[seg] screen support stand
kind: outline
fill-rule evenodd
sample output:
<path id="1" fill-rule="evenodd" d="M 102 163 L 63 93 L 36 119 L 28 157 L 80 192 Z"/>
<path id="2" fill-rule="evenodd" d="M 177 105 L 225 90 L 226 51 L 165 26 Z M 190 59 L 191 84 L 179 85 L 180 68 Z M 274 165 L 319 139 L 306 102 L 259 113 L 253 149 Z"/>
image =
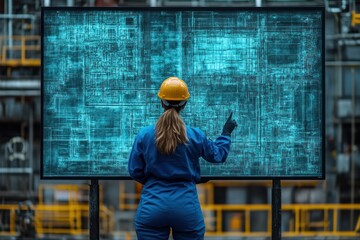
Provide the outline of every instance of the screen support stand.
<path id="1" fill-rule="evenodd" d="M 89 217 L 90 215 L 89 224 L 89 239 L 92 240 L 99 240 L 99 187 L 98 180 L 91 180 L 89 195 Z"/>
<path id="2" fill-rule="evenodd" d="M 280 240 L 281 238 L 281 185 L 280 180 L 273 180 L 272 191 L 272 240 Z"/>

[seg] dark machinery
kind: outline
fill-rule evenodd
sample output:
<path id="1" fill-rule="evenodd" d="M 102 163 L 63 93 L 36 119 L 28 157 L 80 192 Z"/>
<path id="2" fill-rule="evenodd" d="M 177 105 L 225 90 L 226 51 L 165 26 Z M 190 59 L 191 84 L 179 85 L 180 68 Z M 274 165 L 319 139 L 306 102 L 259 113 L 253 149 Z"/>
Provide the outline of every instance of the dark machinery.
<path id="1" fill-rule="evenodd" d="M 36 234 L 35 227 L 35 211 L 33 207 L 33 203 L 30 201 L 19 202 L 19 207 L 16 211 L 16 223 L 17 229 L 20 234 L 18 239 L 22 239 L 31 238 L 31 239 L 35 238 Z"/>

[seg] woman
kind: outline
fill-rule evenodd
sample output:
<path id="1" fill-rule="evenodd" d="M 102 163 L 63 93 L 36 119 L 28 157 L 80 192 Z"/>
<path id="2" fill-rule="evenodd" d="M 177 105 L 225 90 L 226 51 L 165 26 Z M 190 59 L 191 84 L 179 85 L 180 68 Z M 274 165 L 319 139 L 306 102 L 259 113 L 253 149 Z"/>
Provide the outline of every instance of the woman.
<path id="1" fill-rule="evenodd" d="M 186 83 L 177 77 L 170 77 L 163 82 L 158 93 L 164 112 L 157 122 L 155 126 L 149 126 L 142 129 L 136 138 L 131 152 L 128 166 L 130 175 L 135 180 L 144 185 L 135 220 L 136 233 L 139 240 L 168 240 L 171 228 L 174 240 L 195 240 L 204 238 L 205 228 L 204 221 L 197 194 L 196 183 L 201 182 L 199 159 L 201 157 L 210 162 L 221 163 L 226 160 L 230 147 L 230 135 L 236 126 L 236 122 L 232 118 L 232 112 L 223 128 L 222 135 L 214 141 L 208 140 L 202 131 L 185 125 L 179 113 L 186 106 L 187 100 L 190 96 Z"/>

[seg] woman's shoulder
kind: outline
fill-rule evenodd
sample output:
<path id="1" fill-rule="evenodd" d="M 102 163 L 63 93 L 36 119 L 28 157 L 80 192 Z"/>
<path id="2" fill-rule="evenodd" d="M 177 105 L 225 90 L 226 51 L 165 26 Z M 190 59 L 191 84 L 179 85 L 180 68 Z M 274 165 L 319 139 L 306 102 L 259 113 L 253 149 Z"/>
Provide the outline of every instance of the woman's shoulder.
<path id="1" fill-rule="evenodd" d="M 205 133 L 200 129 L 196 127 L 192 127 L 187 125 L 186 128 L 187 126 L 187 131 L 188 135 L 192 135 L 200 137 L 205 137 Z"/>
<path id="2" fill-rule="evenodd" d="M 155 131 L 155 127 L 154 125 L 151 125 L 144 127 L 139 131 L 139 135 L 145 135 L 150 133 L 154 133 Z"/>

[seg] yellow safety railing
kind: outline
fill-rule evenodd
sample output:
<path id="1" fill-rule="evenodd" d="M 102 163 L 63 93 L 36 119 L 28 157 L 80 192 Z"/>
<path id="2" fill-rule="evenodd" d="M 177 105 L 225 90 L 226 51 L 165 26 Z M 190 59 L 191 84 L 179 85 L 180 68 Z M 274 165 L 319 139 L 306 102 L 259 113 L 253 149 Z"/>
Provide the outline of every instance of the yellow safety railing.
<path id="1" fill-rule="evenodd" d="M 64 204 L 77 204 L 87 203 L 88 201 L 89 189 L 89 185 L 61 184 L 40 184 L 38 188 L 38 202 L 40 205 L 47 204 L 57 205 Z M 103 189 L 100 184 L 99 197 L 100 205 L 103 205 Z"/>
<path id="2" fill-rule="evenodd" d="M 360 14 L 359 14 L 354 11 L 352 11 L 352 26 L 354 26 L 358 24 L 360 24 Z"/>
<path id="3" fill-rule="evenodd" d="M 218 180 L 215 181 L 211 181 L 205 184 L 201 184 L 197 185 L 199 200 L 202 205 L 209 204 L 213 204 L 214 198 L 214 187 L 249 187 L 253 186 L 272 187 L 272 180 L 252 181 L 240 181 Z M 131 210 L 136 209 L 141 195 L 141 184 L 134 181 L 121 181 L 119 187 L 119 209 L 124 210 Z M 285 180 L 281 182 L 281 187 L 314 187 L 318 185 L 319 181 L 315 180 L 293 181 L 287 181 Z"/>
<path id="4" fill-rule="evenodd" d="M 288 204 L 282 206 L 282 216 L 289 215 L 291 220 L 287 224 L 287 229 L 283 229 L 283 237 L 296 237 L 303 236 L 308 237 L 323 236 L 352 237 L 360 237 L 360 214 L 356 218 L 356 225 L 351 229 L 340 229 L 340 221 L 345 220 L 339 216 L 345 212 L 356 211 L 360 211 L 360 204 Z M 207 236 L 229 236 L 258 237 L 271 237 L 271 205 L 267 204 L 259 205 L 208 205 L 202 206 L 207 227 Z M 254 231 L 251 227 L 252 215 L 256 212 L 262 213 L 262 217 L 266 219 L 267 223 L 263 230 Z M 228 229 L 223 229 L 224 216 L 232 214 L 229 223 Z M 311 215 L 314 213 L 321 213 L 322 219 L 312 220 Z"/>
<path id="5" fill-rule="evenodd" d="M 7 235 L 15 235 L 17 234 L 16 227 L 16 209 L 18 209 L 18 205 L 0 205 L 0 217 L 1 225 L 0 232 L 0 236 Z"/>
<path id="6" fill-rule="evenodd" d="M 292 213 L 294 217 L 291 223 L 289 232 L 285 232 L 285 236 L 328 236 L 349 237 L 353 237 L 360 236 L 360 214 L 354 217 L 356 223 L 354 227 L 350 226 L 349 225 L 349 229 L 340 229 L 340 224 L 342 220 L 346 217 L 345 212 L 350 213 L 351 211 L 355 211 L 359 212 L 360 208 L 360 204 L 299 204 L 295 205 L 285 205 L 282 207 L 282 211 Z M 319 215 L 320 214 L 322 218 L 315 221 L 311 219 L 311 214 L 315 214 Z M 347 218 L 350 218 L 349 215 L 348 213 Z"/>
<path id="7" fill-rule="evenodd" d="M 124 210 L 132 210 L 136 209 L 140 199 L 142 186 L 139 184 L 133 181 L 120 181 L 119 188 L 119 209 Z"/>
<path id="8" fill-rule="evenodd" d="M 272 180 L 250 180 L 246 181 L 230 180 L 215 180 L 207 183 L 204 185 L 209 185 L 209 184 L 213 185 L 217 187 L 250 187 L 254 186 L 261 187 L 272 187 Z M 319 180 L 305 180 L 301 181 L 287 180 L 282 180 L 281 182 L 281 186 L 284 187 L 315 187 L 319 184 Z"/>
<path id="9" fill-rule="evenodd" d="M 324 237 L 328 236 L 337 237 L 360 237 L 360 204 L 286 204 L 282 206 L 282 215 L 284 219 L 287 215 L 288 222 L 283 220 L 285 226 L 282 231 L 284 237 L 312 237 L 319 236 Z M 250 205 L 203 205 L 202 208 L 207 228 L 206 236 L 228 236 L 251 237 L 267 237 L 271 236 L 271 205 L 267 204 L 252 204 Z M 88 232 L 89 206 L 82 203 L 82 205 L 37 205 L 33 207 L 35 214 L 35 225 L 37 234 L 57 234 L 86 235 Z M 16 235 L 16 210 L 20 206 L 14 205 L 0 205 L 1 226 L 0 231 L 0 235 Z M 102 233 L 110 234 L 114 232 L 114 216 L 111 210 L 102 205 L 100 208 L 100 229 Z M 355 220 L 355 226 L 344 229 L 340 228 L 340 224 L 344 219 L 346 212 L 355 211 L 357 214 Z M 266 225 L 260 230 L 254 230 L 251 221 L 260 218 L 266 220 Z M 316 221 L 311 217 L 313 213 L 320 213 L 321 219 L 317 218 Z M 228 223 L 225 230 L 223 223 L 227 220 Z M 129 239 L 132 234 L 125 232 Z M 260 214 L 253 219 L 255 213 Z"/>
<path id="10" fill-rule="evenodd" d="M 287 229 L 283 229 L 283 237 L 293 237 L 304 236 L 308 237 L 321 236 L 355 237 L 360 236 L 360 214 L 355 220 L 356 224 L 353 229 L 348 230 L 340 229 L 340 223 L 343 219 L 340 217 L 347 211 L 360 211 L 360 204 L 287 204 L 282 206 L 282 215 L 290 220 L 285 223 Z M 204 218 L 206 225 L 206 236 L 226 236 L 259 237 L 271 237 L 271 204 L 223 205 L 203 204 L 202 207 Z M 256 213 L 260 214 L 262 219 L 266 219 L 266 225 L 262 231 L 252 229 L 252 216 Z M 120 205 L 125 209 L 132 210 L 136 209 L 137 204 L 130 204 Z M 311 216 L 315 213 L 321 216 L 321 219 L 313 220 Z M 136 200 L 140 198 L 140 194 L 133 194 L 132 197 Z M 227 219 L 227 226 L 224 230 L 223 223 Z"/>
<path id="11" fill-rule="evenodd" d="M 37 235 L 38 234 L 59 234 L 80 235 L 84 235 L 88 234 L 89 207 L 86 203 L 81 205 L 37 205 L 32 207 L 35 212 L 34 222 Z M 0 235 L 5 235 L 9 236 L 17 234 L 16 223 L 16 210 L 20 207 L 17 205 L 0 205 L 1 226 L 0 231 Z M 100 206 L 100 210 L 99 214 L 100 220 L 100 232 L 106 234 L 112 233 L 114 230 L 114 221 L 115 223 L 113 212 L 104 206 Z"/>
<path id="12" fill-rule="evenodd" d="M 41 42 L 40 44 L 41 38 L 37 34 L 32 36 L 11 36 L 13 37 L 5 36 L 0 36 L 0 49 L 1 47 L 0 56 L 0 66 L 7 66 L 11 67 L 22 66 L 38 67 L 41 63 L 40 55 L 41 47 Z M 31 57 L 32 55 L 36 55 L 36 57 Z"/>
<path id="13" fill-rule="evenodd" d="M 243 236 L 252 237 L 250 236 L 262 237 L 271 236 L 271 205 L 263 204 L 257 205 L 208 205 L 202 206 L 203 213 L 207 231 L 206 234 L 208 236 Z M 262 212 L 265 214 L 261 217 L 267 220 L 267 225 L 264 230 L 260 231 L 254 231 L 251 227 L 251 215 L 256 212 Z M 229 225 L 226 230 L 223 227 L 223 223 L 225 220 L 225 216 L 232 216 L 228 219 L 229 221 Z"/>

